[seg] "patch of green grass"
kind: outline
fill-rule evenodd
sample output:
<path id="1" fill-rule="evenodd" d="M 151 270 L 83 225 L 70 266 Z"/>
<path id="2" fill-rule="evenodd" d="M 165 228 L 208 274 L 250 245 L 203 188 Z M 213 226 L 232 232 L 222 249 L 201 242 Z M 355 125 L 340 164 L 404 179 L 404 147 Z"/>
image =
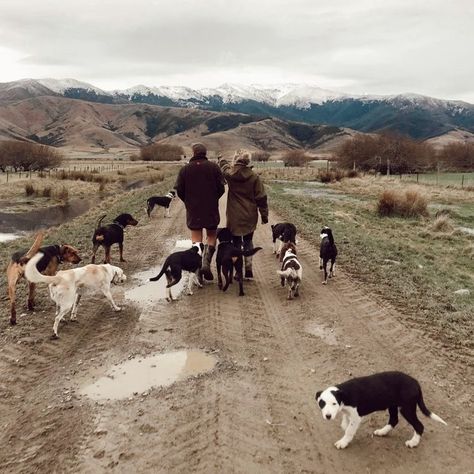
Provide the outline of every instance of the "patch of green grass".
<path id="1" fill-rule="evenodd" d="M 474 237 L 456 232 L 433 232 L 430 227 L 435 218 L 413 219 L 378 217 L 375 211 L 376 199 L 371 198 L 364 202 L 350 199 L 336 201 L 324 196 L 315 198 L 298 196 L 283 192 L 285 188 L 302 187 L 286 183 L 269 185 L 269 195 L 271 204 L 283 218 L 294 223 L 301 234 L 319 249 L 319 233 L 322 226 L 327 225 L 333 229 L 339 252 L 338 261 L 350 275 L 368 285 L 373 292 L 377 293 L 400 309 L 407 319 L 421 325 L 434 337 L 468 351 L 474 349 L 474 321 L 472 317 L 474 305 L 474 261 L 467 250 L 474 242 Z M 456 296 L 454 291 L 463 288 L 471 289 L 470 296 Z"/>

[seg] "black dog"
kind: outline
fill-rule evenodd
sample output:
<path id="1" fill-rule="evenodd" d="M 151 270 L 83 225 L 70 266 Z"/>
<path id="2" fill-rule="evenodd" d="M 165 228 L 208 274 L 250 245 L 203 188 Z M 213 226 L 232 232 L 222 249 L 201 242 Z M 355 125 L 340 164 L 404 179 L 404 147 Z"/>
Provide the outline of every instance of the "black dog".
<path id="1" fill-rule="evenodd" d="M 351 442 L 361 422 L 362 417 L 376 411 L 389 410 L 389 423 L 373 433 L 377 436 L 385 436 L 398 424 L 398 411 L 399 407 L 402 415 L 413 427 L 415 432 L 412 438 L 404 443 L 411 448 L 416 447 L 420 442 L 424 427 L 417 417 L 416 412 L 418 406 L 424 415 L 446 425 L 446 422 L 427 408 L 424 402 L 421 387 L 417 380 L 404 373 L 403 372 L 382 372 L 370 376 L 355 378 L 316 393 L 316 399 L 325 420 L 333 420 L 340 411 L 343 415 L 341 427 L 345 432 L 343 437 L 335 443 L 336 448 L 343 449 Z"/>
<path id="2" fill-rule="evenodd" d="M 272 232 L 272 237 L 274 249 L 272 253 L 276 253 L 277 259 L 280 255 L 281 249 L 283 244 L 289 242 L 296 244 L 296 238 L 297 230 L 294 224 L 288 223 L 279 223 L 271 226 Z"/>
<path id="3" fill-rule="evenodd" d="M 320 270 L 324 270 L 324 277 L 323 284 L 327 284 L 328 276 L 327 265 L 330 260 L 331 264 L 329 274 L 329 278 L 332 278 L 335 274 L 335 263 L 338 252 L 334 240 L 333 236 L 332 231 L 329 227 L 323 227 L 320 235 L 321 239 L 320 250 Z"/>
<path id="4" fill-rule="evenodd" d="M 120 262 L 126 262 L 123 258 L 123 251 L 124 229 L 127 225 L 136 226 L 139 222 L 129 214 L 120 214 L 112 223 L 104 226 L 99 226 L 106 215 L 102 216 L 98 221 L 92 238 L 93 246 L 93 254 L 91 262 L 95 264 L 95 257 L 99 246 L 103 246 L 105 250 L 105 256 L 104 263 L 110 263 L 110 249 L 112 245 L 116 243 L 119 245 L 120 253 Z"/>
<path id="5" fill-rule="evenodd" d="M 219 242 L 216 258 L 216 263 L 218 278 L 218 287 L 225 292 L 232 281 L 234 268 L 236 274 L 235 278 L 239 283 L 239 296 L 244 296 L 243 285 L 243 256 L 248 257 L 252 256 L 263 248 L 259 247 L 247 250 L 243 250 L 235 246 L 232 241 L 232 234 L 228 228 L 220 228 L 217 232 L 217 238 Z M 221 269 L 225 279 L 225 285 L 223 285 Z"/>
<path id="6" fill-rule="evenodd" d="M 165 196 L 153 196 L 147 199 L 147 206 L 146 211 L 149 218 L 155 206 L 160 206 L 165 208 L 165 217 L 170 217 L 169 209 L 171 201 L 176 197 L 176 193 L 173 189 Z"/>
<path id="7" fill-rule="evenodd" d="M 150 281 L 156 281 L 160 279 L 163 274 L 165 274 L 167 279 L 167 300 L 172 301 L 171 287 L 177 284 L 182 279 L 182 271 L 186 271 L 191 273 L 188 284 L 188 294 L 193 295 L 192 286 L 194 281 L 200 287 L 202 287 L 202 283 L 200 277 L 200 271 L 202 263 L 202 253 L 205 245 L 201 243 L 195 243 L 190 250 L 175 252 L 168 256 L 165 261 L 160 272 L 156 277 L 150 278 Z"/>

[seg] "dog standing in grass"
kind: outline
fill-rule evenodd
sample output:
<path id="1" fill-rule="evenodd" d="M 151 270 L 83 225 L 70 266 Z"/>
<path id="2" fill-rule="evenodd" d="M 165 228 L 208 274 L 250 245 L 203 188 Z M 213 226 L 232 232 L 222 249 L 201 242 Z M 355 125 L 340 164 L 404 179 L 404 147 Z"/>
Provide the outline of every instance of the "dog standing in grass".
<path id="1" fill-rule="evenodd" d="M 323 284 L 327 284 L 328 277 L 331 278 L 335 275 L 335 266 L 336 258 L 338 253 L 337 248 L 335 244 L 333 235 L 332 230 L 328 227 L 323 227 L 320 234 L 321 239 L 320 248 L 320 270 L 324 270 L 324 277 Z M 327 269 L 327 265 L 330 260 L 331 264 L 329 271 L 329 275 Z"/>

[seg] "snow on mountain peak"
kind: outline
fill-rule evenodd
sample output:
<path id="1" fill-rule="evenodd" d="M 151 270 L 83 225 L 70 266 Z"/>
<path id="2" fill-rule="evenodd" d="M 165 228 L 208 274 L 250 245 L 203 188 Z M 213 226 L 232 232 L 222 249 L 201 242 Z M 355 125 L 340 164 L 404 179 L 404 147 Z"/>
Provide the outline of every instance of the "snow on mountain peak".
<path id="1" fill-rule="evenodd" d="M 65 91 L 72 88 L 77 89 L 84 89 L 88 91 L 92 91 L 99 95 L 109 95 L 111 94 L 97 87 L 85 82 L 79 81 L 75 79 L 70 78 L 60 79 L 46 78 L 41 79 L 37 79 L 37 82 L 55 92 L 63 95 Z"/>

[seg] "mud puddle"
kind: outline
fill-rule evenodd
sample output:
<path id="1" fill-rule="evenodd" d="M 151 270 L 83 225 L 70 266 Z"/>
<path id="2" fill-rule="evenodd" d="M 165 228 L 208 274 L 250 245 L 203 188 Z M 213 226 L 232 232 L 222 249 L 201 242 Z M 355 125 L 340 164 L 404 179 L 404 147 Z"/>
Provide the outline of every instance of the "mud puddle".
<path id="1" fill-rule="evenodd" d="M 324 341 L 327 345 L 335 346 L 339 344 L 333 329 L 328 328 L 314 321 L 310 321 L 312 322 L 307 323 L 305 327 L 306 332 L 319 338 Z"/>
<path id="2" fill-rule="evenodd" d="M 196 350 L 183 350 L 161 354 L 157 354 L 147 357 L 132 359 L 112 367 L 106 374 L 95 382 L 82 388 L 79 393 L 95 400 L 118 400 L 127 398 L 147 391 L 154 387 L 166 387 L 190 377 L 209 372 L 215 367 L 217 360 L 204 352 Z"/>
<path id="3" fill-rule="evenodd" d="M 46 208 L 36 209 L 26 212 L 18 213 L 0 212 L 0 232 L 5 233 L 14 233 L 18 231 L 34 231 L 43 228 L 59 225 L 72 219 L 86 212 L 91 206 L 91 201 L 84 199 L 74 199 L 63 205 L 57 205 Z"/>

